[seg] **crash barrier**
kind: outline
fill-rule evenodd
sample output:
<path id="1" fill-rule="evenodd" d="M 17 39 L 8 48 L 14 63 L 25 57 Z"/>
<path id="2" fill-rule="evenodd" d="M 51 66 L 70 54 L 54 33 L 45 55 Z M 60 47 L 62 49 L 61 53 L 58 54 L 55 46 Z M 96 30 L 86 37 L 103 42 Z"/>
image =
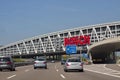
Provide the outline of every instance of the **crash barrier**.
<path id="1" fill-rule="evenodd" d="M 35 63 L 33 62 L 15 62 L 15 67 L 24 66 L 29 65 L 33 65 Z"/>

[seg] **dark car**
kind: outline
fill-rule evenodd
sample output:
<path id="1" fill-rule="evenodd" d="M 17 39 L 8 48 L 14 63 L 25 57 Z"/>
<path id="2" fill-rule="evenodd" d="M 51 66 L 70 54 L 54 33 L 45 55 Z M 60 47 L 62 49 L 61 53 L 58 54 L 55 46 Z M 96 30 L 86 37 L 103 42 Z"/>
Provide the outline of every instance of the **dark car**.
<path id="1" fill-rule="evenodd" d="M 8 56 L 0 56 L 0 71 L 2 71 L 4 69 L 9 69 L 11 71 L 15 71 L 15 65 L 13 61 L 12 57 Z"/>
<path id="2" fill-rule="evenodd" d="M 61 61 L 61 65 L 64 65 L 66 61 L 67 60 L 63 59 Z"/>

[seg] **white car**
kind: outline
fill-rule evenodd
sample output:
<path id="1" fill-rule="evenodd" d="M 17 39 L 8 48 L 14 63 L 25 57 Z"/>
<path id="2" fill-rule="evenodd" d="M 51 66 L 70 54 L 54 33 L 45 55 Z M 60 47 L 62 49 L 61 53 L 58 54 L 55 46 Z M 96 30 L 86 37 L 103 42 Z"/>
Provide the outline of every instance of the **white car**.
<path id="1" fill-rule="evenodd" d="M 39 68 L 43 68 L 47 69 L 47 63 L 46 58 L 39 58 L 35 60 L 34 63 L 34 69 Z"/>
<path id="2" fill-rule="evenodd" d="M 66 72 L 70 70 L 77 70 L 83 72 L 84 71 L 83 68 L 83 62 L 79 59 L 81 58 L 68 58 L 66 61 L 66 62 L 64 66 L 64 71 Z"/>

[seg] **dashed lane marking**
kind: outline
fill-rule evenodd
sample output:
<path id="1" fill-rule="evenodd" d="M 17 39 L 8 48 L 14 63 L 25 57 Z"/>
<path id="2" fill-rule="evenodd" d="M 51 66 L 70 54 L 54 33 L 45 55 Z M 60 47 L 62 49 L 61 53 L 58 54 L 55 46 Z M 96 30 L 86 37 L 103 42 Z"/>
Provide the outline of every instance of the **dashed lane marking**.
<path id="1" fill-rule="evenodd" d="M 106 67 L 106 64 L 104 64 L 104 68 L 107 70 L 109 70 L 113 73 L 111 74 L 120 74 L 120 71 L 114 70 Z"/>
<path id="2" fill-rule="evenodd" d="M 120 64 L 117 65 L 120 66 Z"/>
<path id="3" fill-rule="evenodd" d="M 57 65 L 55 65 L 55 69 L 58 73 L 59 70 L 57 69 Z"/>
<path id="4" fill-rule="evenodd" d="M 59 75 L 64 79 L 65 79 L 65 76 L 62 74 Z"/>
<path id="5" fill-rule="evenodd" d="M 9 79 L 10 79 L 16 76 L 17 75 L 13 75 L 9 77 L 6 78 Z"/>
<path id="6" fill-rule="evenodd" d="M 56 71 L 58 72 L 60 70 L 57 69 Z"/>
<path id="7" fill-rule="evenodd" d="M 27 72 L 30 70 L 28 69 L 26 70 L 24 71 Z"/>
<path id="8" fill-rule="evenodd" d="M 120 76 L 116 75 L 108 74 L 110 73 L 105 73 L 97 71 L 86 69 L 84 70 L 92 72 L 102 74 L 114 77 L 120 78 Z"/>

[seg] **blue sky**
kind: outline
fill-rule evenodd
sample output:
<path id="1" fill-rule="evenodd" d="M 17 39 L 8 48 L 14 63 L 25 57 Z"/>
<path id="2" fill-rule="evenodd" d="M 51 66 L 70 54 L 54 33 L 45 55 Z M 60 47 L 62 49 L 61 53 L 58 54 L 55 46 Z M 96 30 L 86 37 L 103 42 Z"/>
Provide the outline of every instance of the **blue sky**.
<path id="1" fill-rule="evenodd" d="M 76 27 L 80 27 L 95 24 L 97 24 L 109 22 L 120 21 L 120 0 L 0 0 L 0 45 L 4 45 L 20 40 L 33 37 L 34 36 L 41 35 L 47 33 L 63 30 L 72 28 Z"/>

